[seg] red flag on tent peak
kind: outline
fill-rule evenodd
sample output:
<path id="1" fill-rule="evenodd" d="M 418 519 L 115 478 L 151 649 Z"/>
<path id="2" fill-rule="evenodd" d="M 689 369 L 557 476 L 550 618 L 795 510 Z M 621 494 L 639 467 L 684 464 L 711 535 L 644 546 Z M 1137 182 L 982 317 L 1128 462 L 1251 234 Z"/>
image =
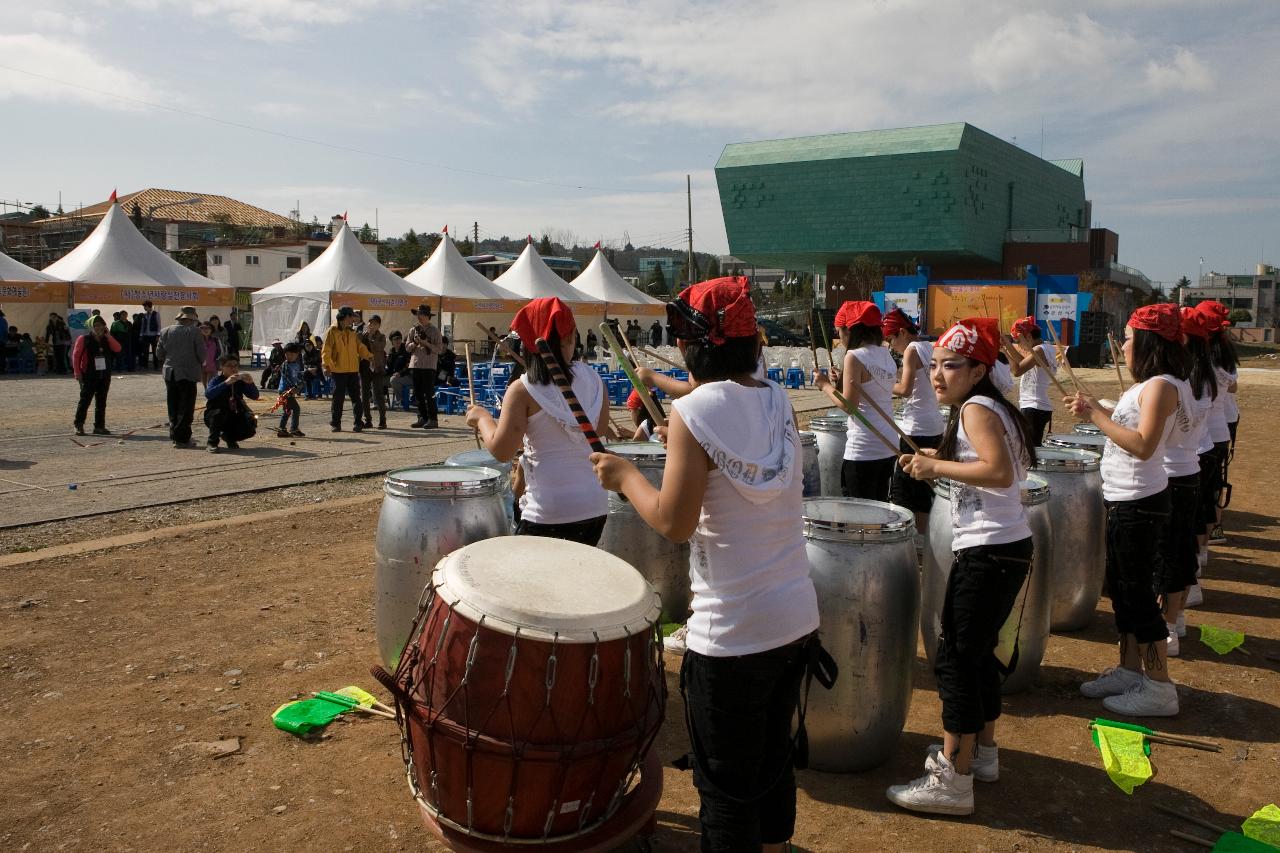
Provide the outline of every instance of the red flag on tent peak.
<path id="1" fill-rule="evenodd" d="M 345 223 L 348 219 L 348 212 L 344 211 L 342 218 Z"/>
<path id="2" fill-rule="evenodd" d="M 601 241 L 597 240 L 594 245 L 593 248 L 598 250 L 601 249 Z"/>
<path id="3" fill-rule="evenodd" d="M 528 235 L 527 236 L 527 242 L 528 244 L 532 244 L 533 242 L 531 234 L 530 234 Z"/>
<path id="4" fill-rule="evenodd" d="M 111 203 L 116 203 L 118 200 L 117 189 L 113 188 L 113 190 L 108 200 Z"/>
<path id="5" fill-rule="evenodd" d="M 445 225 L 442 230 L 442 234 L 447 235 L 448 233 L 448 225 Z"/>

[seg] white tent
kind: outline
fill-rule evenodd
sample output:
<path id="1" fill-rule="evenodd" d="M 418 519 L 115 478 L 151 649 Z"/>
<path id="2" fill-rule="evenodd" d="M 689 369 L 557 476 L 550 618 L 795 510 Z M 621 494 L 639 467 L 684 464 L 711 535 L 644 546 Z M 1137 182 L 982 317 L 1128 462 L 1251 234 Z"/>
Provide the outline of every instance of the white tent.
<path id="1" fill-rule="evenodd" d="M 49 313 L 57 313 L 65 317 L 68 311 L 70 287 L 67 282 L 27 266 L 0 252 L 0 306 L 10 326 L 17 327 L 21 333 L 30 333 L 33 338 L 44 335 Z"/>
<path id="2" fill-rule="evenodd" d="M 363 247 L 353 232 L 344 224 L 324 252 L 300 271 L 282 281 L 255 292 L 251 297 L 254 318 L 252 344 L 255 349 L 268 347 L 273 337 L 286 341 L 296 338 L 301 322 L 307 322 L 313 334 L 322 335 L 331 326 L 337 309 L 348 306 L 362 311 L 367 319 L 373 312 L 382 315 L 385 331 L 408 326 L 411 321 L 407 315 L 421 303 L 430 301 L 428 293 L 385 268 Z"/>
<path id="3" fill-rule="evenodd" d="M 225 316 L 233 305 L 235 289 L 202 276 L 175 261 L 147 240 L 137 229 L 118 204 L 112 204 L 97 227 L 79 246 L 44 270 L 46 274 L 72 283 L 73 306 L 77 308 L 97 307 L 105 317 L 122 308 L 135 313 L 144 300 L 150 300 L 161 313 L 164 323 L 170 321 L 163 306 L 196 306 L 202 315 L 221 312 Z M 68 319 L 73 331 L 82 331 L 86 312 L 73 312 Z"/>
<path id="4" fill-rule="evenodd" d="M 665 303 L 640 291 L 625 281 L 609 264 L 602 250 L 598 250 L 590 263 L 573 281 L 572 285 L 578 290 L 606 302 L 606 316 L 624 323 L 633 320 L 639 321 L 644 329 L 643 340 L 648 341 L 649 326 L 656 320 L 664 326 L 666 317 Z"/>
<path id="5" fill-rule="evenodd" d="M 476 322 L 495 327 L 502 333 L 508 328 L 512 317 L 527 300 L 491 282 L 467 263 L 449 236 L 445 235 L 430 257 L 405 279 L 433 296 L 431 303 L 440 315 L 438 321 L 442 330 L 456 342 L 460 340 L 483 340 L 484 336 L 475 327 Z"/>
<path id="6" fill-rule="evenodd" d="M 558 297 L 569 305 L 576 314 L 584 314 L 599 317 L 605 310 L 604 300 L 580 291 L 555 274 L 542 260 L 530 242 L 518 258 L 494 283 L 526 300 L 535 298 Z"/>

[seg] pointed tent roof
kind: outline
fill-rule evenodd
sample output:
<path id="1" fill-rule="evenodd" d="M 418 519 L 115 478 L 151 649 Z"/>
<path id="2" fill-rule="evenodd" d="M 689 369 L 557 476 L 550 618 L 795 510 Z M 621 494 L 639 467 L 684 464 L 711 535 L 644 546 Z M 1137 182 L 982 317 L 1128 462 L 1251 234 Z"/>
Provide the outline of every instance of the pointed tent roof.
<path id="1" fill-rule="evenodd" d="M 181 265 L 152 244 L 143 236 L 124 213 L 119 204 L 113 204 L 100 223 L 80 245 L 44 270 L 46 274 L 79 284 L 201 288 L 232 290 L 230 286 L 211 280 Z"/>
<path id="2" fill-rule="evenodd" d="M 568 303 L 602 305 L 603 300 L 580 291 L 555 274 L 542 260 L 530 242 L 519 257 L 494 283 L 516 294 L 523 299 L 557 297 Z"/>
<path id="3" fill-rule="evenodd" d="M 66 283 L 63 279 L 32 268 L 0 252 L 0 282 L 7 283 Z"/>
<path id="4" fill-rule="evenodd" d="M 611 306 L 618 305 L 664 305 L 662 301 L 643 293 L 625 281 L 613 268 L 606 259 L 602 250 L 598 250 L 588 266 L 571 282 L 575 288 L 589 295 L 605 301 Z"/>
<path id="5" fill-rule="evenodd" d="M 524 300 L 521 296 L 499 286 L 476 271 L 463 257 L 457 249 L 451 237 L 446 234 L 431 255 L 422 265 L 407 276 L 405 280 L 435 296 L 447 299 L 483 300 Z M 453 310 L 446 306 L 445 310 Z"/>
<path id="6" fill-rule="evenodd" d="M 345 222 L 330 244 L 321 255 L 290 277 L 255 292 L 253 300 L 255 304 L 260 298 L 295 295 L 326 295 L 332 292 L 373 295 L 388 295 L 426 297 L 426 291 L 391 272 L 371 256 Z"/>

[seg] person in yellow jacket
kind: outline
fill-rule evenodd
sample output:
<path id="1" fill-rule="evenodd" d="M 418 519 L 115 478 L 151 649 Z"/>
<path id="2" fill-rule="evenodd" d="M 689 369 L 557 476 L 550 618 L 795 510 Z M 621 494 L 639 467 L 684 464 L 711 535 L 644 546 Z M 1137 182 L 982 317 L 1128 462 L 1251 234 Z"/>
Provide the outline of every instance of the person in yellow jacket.
<path id="1" fill-rule="evenodd" d="M 359 375 L 359 363 L 361 359 L 369 360 L 373 357 L 356 332 L 350 329 L 351 319 L 355 313 L 351 307 L 345 306 L 338 310 L 335 324 L 324 338 L 321 359 L 324 372 L 334 383 L 331 407 L 331 431 L 340 433 L 345 394 L 351 400 L 354 419 L 353 432 L 362 432 Z"/>

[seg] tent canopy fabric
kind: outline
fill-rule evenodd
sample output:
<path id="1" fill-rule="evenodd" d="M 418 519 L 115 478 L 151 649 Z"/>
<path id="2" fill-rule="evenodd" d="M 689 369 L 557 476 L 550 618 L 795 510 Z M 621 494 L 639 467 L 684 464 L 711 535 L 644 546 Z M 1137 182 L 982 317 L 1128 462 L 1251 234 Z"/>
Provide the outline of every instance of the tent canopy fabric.
<path id="1" fill-rule="evenodd" d="M 6 284 L 17 283 L 33 284 L 46 283 L 54 283 L 67 284 L 66 280 L 35 269 L 24 264 L 1 252 L 0 253 L 0 283 Z"/>
<path id="2" fill-rule="evenodd" d="M 464 311 L 482 313 L 486 311 L 514 313 L 526 299 L 495 284 L 476 271 L 462 256 L 449 236 L 445 235 L 431 255 L 419 268 L 404 278 L 442 301 L 441 310 L 452 312 Z"/>
<path id="3" fill-rule="evenodd" d="M 49 313 L 55 312 L 65 316 L 67 312 L 70 287 L 69 283 L 27 266 L 0 252 L 0 308 L 4 313 L 9 325 L 34 336 L 43 335 Z"/>
<path id="4" fill-rule="evenodd" d="M 536 298 L 557 297 L 573 306 L 598 312 L 604 309 L 604 300 L 580 291 L 555 274 L 542 260 L 530 242 L 519 257 L 494 283 L 526 300 Z"/>
<path id="5" fill-rule="evenodd" d="M 612 314 L 615 306 L 647 305 L 664 306 L 662 301 L 643 293 L 623 279 L 608 262 L 602 250 L 598 250 L 589 265 L 571 282 L 575 288 L 608 304 Z"/>

